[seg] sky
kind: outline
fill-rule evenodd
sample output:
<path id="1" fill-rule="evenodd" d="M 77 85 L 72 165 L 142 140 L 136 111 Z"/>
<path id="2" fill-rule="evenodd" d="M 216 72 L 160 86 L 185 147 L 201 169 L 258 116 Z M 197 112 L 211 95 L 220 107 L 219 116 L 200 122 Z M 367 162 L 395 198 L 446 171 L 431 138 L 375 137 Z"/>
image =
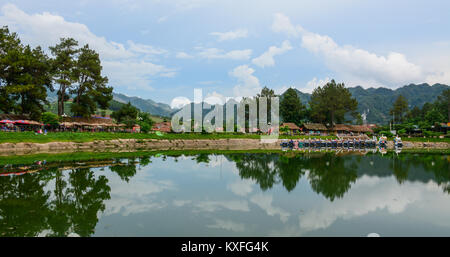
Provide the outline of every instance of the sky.
<path id="1" fill-rule="evenodd" d="M 280 94 L 290 86 L 307 93 L 333 79 L 348 86 L 397 88 L 412 83 L 450 83 L 450 2 L 445 0 L 405 1 L 301 0 L 297 1 L 235 0 L 222 1 L 204 0 L 83 0 L 79 1 L 31 0 L 8 1 L 0 0 L 0 25 L 9 27 L 11 31 L 17 32 L 23 43 L 45 48 L 57 44 L 61 37 L 73 37 L 82 45 L 87 44 L 100 53 L 103 70 L 115 92 L 171 104 L 178 108 L 185 100 L 194 98 L 194 89 L 202 89 L 203 97 L 231 97 L 254 96 L 266 85 Z"/>

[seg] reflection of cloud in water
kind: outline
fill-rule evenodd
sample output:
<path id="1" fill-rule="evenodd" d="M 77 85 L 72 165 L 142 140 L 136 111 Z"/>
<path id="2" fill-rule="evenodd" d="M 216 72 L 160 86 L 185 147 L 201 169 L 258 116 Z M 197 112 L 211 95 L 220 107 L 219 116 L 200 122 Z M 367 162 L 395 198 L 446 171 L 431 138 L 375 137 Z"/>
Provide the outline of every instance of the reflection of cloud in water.
<path id="1" fill-rule="evenodd" d="M 212 228 L 222 229 L 224 230 L 236 232 L 241 232 L 245 231 L 245 224 L 233 222 L 234 221 L 229 220 L 215 219 L 215 224 L 207 225 L 207 227 Z"/>
<path id="2" fill-rule="evenodd" d="M 235 194 L 241 196 L 245 196 L 252 192 L 253 190 L 252 185 L 256 184 L 255 183 L 254 181 L 247 179 L 241 179 L 243 180 L 238 180 L 232 183 L 227 185 L 227 188 L 233 192 Z"/>
<path id="3" fill-rule="evenodd" d="M 326 201 L 321 206 L 314 208 L 299 216 L 299 223 L 301 233 L 327 228 L 331 225 L 338 219 L 350 219 L 354 217 L 362 216 L 377 210 L 385 209 L 392 214 L 399 214 L 403 212 L 409 204 L 415 203 L 415 206 L 424 204 L 425 205 L 435 203 L 437 199 L 441 198 L 443 202 L 448 202 L 450 196 L 442 194 L 442 190 L 438 185 L 430 181 L 426 186 L 417 185 L 417 182 L 409 182 L 399 185 L 394 177 L 385 178 L 371 177 L 365 175 L 356 181 L 355 185 L 351 189 L 344 198 L 338 199 L 333 202 Z M 431 210 L 427 207 L 421 207 L 421 209 L 426 209 Z M 439 208 L 434 209 L 439 210 Z"/>
<path id="4" fill-rule="evenodd" d="M 200 211 L 213 212 L 222 209 L 226 209 L 234 211 L 241 211 L 248 212 L 249 210 L 248 202 L 244 200 L 233 200 L 229 201 L 202 201 L 195 204 L 196 210 L 194 211 L 199 212 Z"/>
<path id="5" fill-rule="evenodd" d="M 189 204 L 193 201 L 189 200 L 173 200 L 173 205 L 177 207 L 181 207 L 185 205 Z"/>
<path id="6" fill-rule="evenodd" d="M 290 215 L 290 213 L 278 207 L 276 207 L 272 206 L 273 197 L 271 195 L 259 193 L 250 198 L 250 201 L 254 203 L 260 207 L 262 209 L 270 216 L 279 215 L 280 219 L 283 223 L 287 221 Z"/>
<path id="7" fill-rule="evenodd" d="M 168 190 L 175 190 L 175 186 L 171 180 L 155 180 L 152 175 L 146 172 L 139 172 L 127 183 L 116 176 L 109 178 L 109 184 L 111 188 L 111 200 L 106 201 L 106 209 L 103 215 L 109 215 L 119 213 L 125 216 L 138 213 L 146 212 L 163 208 L 167 206 L 166 201 L 155 201 L 153 195 Z"/>

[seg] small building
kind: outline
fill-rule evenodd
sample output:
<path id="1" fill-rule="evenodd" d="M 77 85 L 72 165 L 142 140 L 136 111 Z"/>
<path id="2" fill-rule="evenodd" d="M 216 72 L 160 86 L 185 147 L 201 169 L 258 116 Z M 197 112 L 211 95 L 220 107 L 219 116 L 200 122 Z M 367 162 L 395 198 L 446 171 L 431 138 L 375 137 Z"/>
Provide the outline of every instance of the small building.
<path id="1" fill-rule="evenodd" d="M 320 123 L 306 123 L 302 125 L 302 131 L 310 135 L 321 135 L 326 134 L 328 130 L 326 126 Z"/>
<path id="2" fill-rule="evenodd" d="M 296 134 L 300 132 L 301 130 L 302 129 L 295 124 L 296 123 L 282 123 L 280 127 L 280 129 L 286 127 L 289 129 L 289 134 Z"/>
<path id="3" fill-rule="evenodd" d="M 159 123 L 155 123 L 152 128 L 152 131 L 158 131 L 168 133 L 172 132 L 171 126 L 171 122 L 161 122 Z"/>

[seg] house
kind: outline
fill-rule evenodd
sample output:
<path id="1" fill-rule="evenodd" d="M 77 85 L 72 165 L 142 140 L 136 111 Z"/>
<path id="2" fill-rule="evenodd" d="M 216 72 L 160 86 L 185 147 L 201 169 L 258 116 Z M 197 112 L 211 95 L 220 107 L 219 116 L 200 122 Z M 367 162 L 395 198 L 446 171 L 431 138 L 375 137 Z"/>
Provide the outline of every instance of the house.
<path id="1" fill-rule="evenodd" d="M 302 131 L 310 135 L 317 135 L 326 134 L 326 133 L 328 130 L 326 126 L 320 123 L 306 123 L 302 125 Z"/>
<path id="2" fill-rule="evenodd" d="M 155 123 L 152 128 L 152 131 L 158 131 L 168 133 L 172 132 L 171 126 L 171 122 L 161 122 L 159 123 Z"/>
<path id="3" fill-rule="evenodd" d="M 280 127 L 280 129 L 286 127 L 288 127 L 289 131 L 289 134 L 295 134 L 299 133 L 302 129 L 299 127 L 294 123 L 282 123 Z"/>

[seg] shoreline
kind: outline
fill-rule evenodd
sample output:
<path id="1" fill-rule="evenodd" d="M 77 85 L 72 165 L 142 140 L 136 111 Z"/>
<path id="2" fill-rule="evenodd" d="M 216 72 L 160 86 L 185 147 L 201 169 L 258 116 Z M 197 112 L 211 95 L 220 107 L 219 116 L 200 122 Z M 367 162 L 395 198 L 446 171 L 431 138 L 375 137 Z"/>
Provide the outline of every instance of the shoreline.
<path id="1" fill-rule="evenodd" d="M 42 153 L 57 153 L 87 151 L 99 151 L 97 152 L 109 151 L 113 152 L 120 151 L 138 151 L 161 150 L 281 150 L 280 144 L 281 138 L 268 143 L 262 143 L 260 139 L 241 139 L 236 139 L 127 139 L 105 140 L 98 140 L 90 142 L 61 142 L 39 143 L 0 143 L 0 156 L 18 155 L 22 155 Z M 446 142 L 425 142 L 403 141 L 404 145 L 402 149 L 424 149 L 446 150 L 450 149 L 450 143 Z M 394 149 L 393 141 L 388 141 L 387 149 Z"/>

